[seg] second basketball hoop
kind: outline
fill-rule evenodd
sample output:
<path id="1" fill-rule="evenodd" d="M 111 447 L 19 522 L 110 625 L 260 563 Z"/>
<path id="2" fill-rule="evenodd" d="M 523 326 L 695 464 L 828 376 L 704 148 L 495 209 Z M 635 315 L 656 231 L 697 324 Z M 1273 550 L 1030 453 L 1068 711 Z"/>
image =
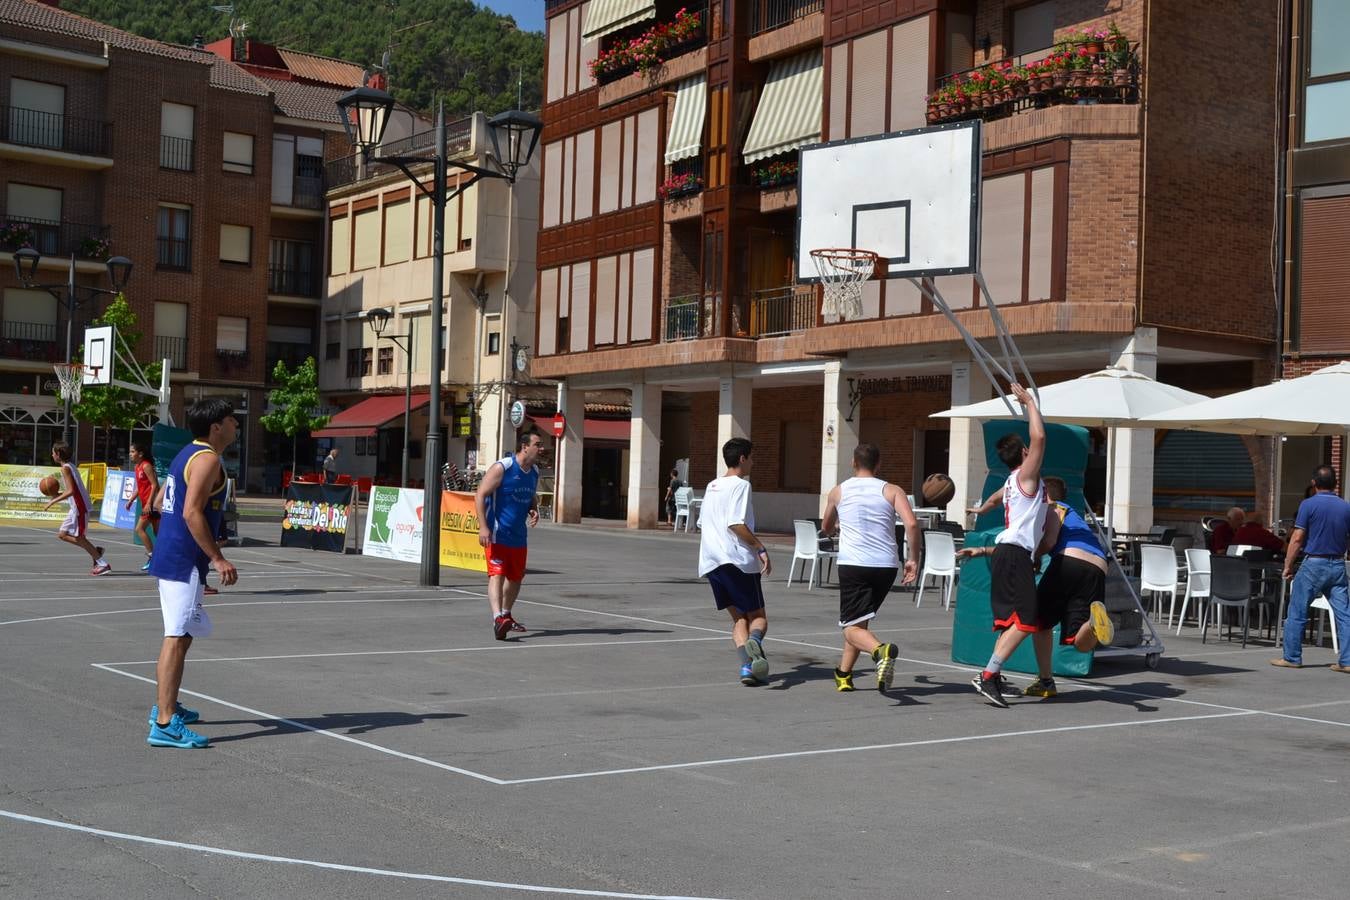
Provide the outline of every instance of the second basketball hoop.
<path id="1" fill-rule="evenodd" d="M 861 318 L 863 311 L 862 284 L 878 276 L 880 269 L 880 256 L 872 251 L 853 248 L 818 248 L 809 251 L 823 288 L 822 315 L 827 321 L 846 321 Z"/>

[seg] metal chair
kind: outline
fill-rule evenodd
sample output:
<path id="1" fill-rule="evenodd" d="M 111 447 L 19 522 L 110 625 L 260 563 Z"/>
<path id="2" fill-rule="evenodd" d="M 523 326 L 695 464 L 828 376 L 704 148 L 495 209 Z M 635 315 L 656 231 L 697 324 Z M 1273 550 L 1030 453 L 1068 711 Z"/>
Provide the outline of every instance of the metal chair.
<path id="1" fill-rule="evenodd" d="M 692 495 L 692 488 L 685 486 L 677 489 L 674 494 L 675 510 L 675 516 L 673 520 L 673 531 L 679 531 L 681 517 L 684 519 L 685 531 L 689 532 L 690 520 L 690 499 Z"/>
<path id="2" fill-rule="evenodd" d="M 1183 626 L 1189 601 L 1193 596 L 1197 601 L 1197 622 L 1203 621 L 1203 608 L 1210 595 L 1211 557 L 1209 551 L 1200 549 L 1186 549 L 1184 552 L 1187 571 L 1187 582 L 1177 626 L 1177 634 L 1179 635 Z"/>
<path id="3" fill-rule="evenodd" d="M 1225 608 L 1239 608 L 1242 612 L 1243 634 L 1242 645 L 1244 649 L 1248 636 L 1252 590 L 1250 566 L 1246 560 L 1230 556 L 1211 556 L 1210 603 L 1201 617 L 1202 644 L 1206 639 L 1208 620 L 1218 615 L 1218 610 Z M 1207 615 L 1214 610 L 1215 616 Z"/>
<path id="4" fill-rule="evenodd" d="M 1161 614 L 1161 595 L 1166 592 L 1170 597 L 1167 625 L 1170 629 L 1175 604 L 1178 585 L 1177 568 L 1175 553 L 1170 545 L 1141 545 L 1140 550 L 1142 563 L 1140 581 L 1140 592 L 1153 592 L 1159 615 Z"/>
<path id="5" fill-rule="evenodd" d="M 949 609 L 957 572 L 954 540 L 951 534 L 944 531 L 927 530 L 923 532 L 924 548 L 923 568 L 919 577 L 919 586 L 915 598 L 916 607 L 921 605 L 928 578 L 932 576 L 941 579 L 944 608 Z"/>

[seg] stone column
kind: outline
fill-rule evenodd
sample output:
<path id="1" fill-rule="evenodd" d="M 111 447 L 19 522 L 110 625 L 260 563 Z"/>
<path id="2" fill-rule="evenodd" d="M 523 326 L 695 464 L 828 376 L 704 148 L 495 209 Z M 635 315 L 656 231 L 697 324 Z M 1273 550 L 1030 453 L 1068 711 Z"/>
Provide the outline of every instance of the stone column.
<path id="1" fill-rule="evenodd" d="M 720 378 L 719 391 L 718 430 L 715 450 L 714 477 L 719 477 L 724 474 L 726 466 L 722 456 L 722 446 L 733 437 L 749 438 L 751 428 L 753 383 L 749 378 L 728 377 Z"/>
<path id="2" fill-rule="evenodd" d="M 859 441 L 860 410 L 849 419 L 851 406 L 848 381 L 842 371 L 842 362 L 834 361 L 828 363 L 823 374 L 823 410 L 821 440 L 821 466 L 819 512 L 822 517 L 828 493 L 839 483 L 851 476 L 852 453 Z"/>
<path id="3" fill-rule="evenodd" d="M 569 388 L 565 381 L 558 384 L 557 410 L 565 416 L 565 430 L 562 438 L 556 441 L 555 480 L 555 492 L 554 503 L 556 522 L 577 523 L 581 522 L 583 489 L 582 476 L 584 422 L 584 390 Z"/>
<path id="4" fill-rule="evenodd" d="M 661 517 L 660 506 L 662 491 L 660 464 L 660 443 L 662 400 L 661 385 L 641 382 L 632 386 L 632 411 L 629 456 L 627 522 L 629 528 L 656 528 Z"/>
<path id="5" fill-rule="evenodd" d="M 1108 458 L 1107 466 L 1114 466 L 1114 481 L 1108 518 L 1116 532 L 1147 532 L 1153 523 L 1153 487 L 1154 429 L 1119 429 L 1115 430 L 1113 459 Z M 1116 342 L 1112 348 L 1112 364 L 1153 377 L 1157 371 L 1157 329 L 1140 327 L 1131 335 Z"/>
<path id="6" fill-rule="evenodd" d="M 951 419 L 949 438 L 949 474 L 954 483 L 955 493 L 947 508 L 947 519 L 970 526 L 965 510 L 982 502 L 984 498 L 981 494 L 988 471 L 985 454 L 982 420 L 962 419 Z M 951 376 L 951 403 L 953 407 L 973 404 L 992 398 L 993 390 L 984 374 L 967 358 L 953 362 Z"/>

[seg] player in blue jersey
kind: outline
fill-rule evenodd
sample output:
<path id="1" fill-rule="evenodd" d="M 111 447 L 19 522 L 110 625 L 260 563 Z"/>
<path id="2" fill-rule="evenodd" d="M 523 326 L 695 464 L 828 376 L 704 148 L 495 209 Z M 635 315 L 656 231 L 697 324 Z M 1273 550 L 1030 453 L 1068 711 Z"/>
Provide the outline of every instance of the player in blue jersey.
<path id="1" fill-rule="evenodd" d="M 536 463 L 543 449 L 543 437 L 537 430 L 532 428 L 518 433 L 516 453 L 491 464 L 475 495 L 475 508 L 479 523 L 479 543 L 485 548 L 488 572 L 488 591 L 495 639 L 504 641 L 508 632 L 525 632 L 525 628 L 513 618 L 512 613 L 525 572 L 527 553 L 527 528 L 537 524 L 538 516 L 536 492 L 539 474 Z"/>
<path id="2" fill-rule="evenodd" d="M 231 403 L 219 397 L 196 402 L 187 412 L 187 423 L 194 440 L 180 451 L 171 464 L 161 493 L 160 526 L 149 573 L 157 577 L 164 625 L 164 636 L 157 666 L 157 703 L 150 711 L 148 743 L 153 746 L 196 748 L 208 746 L 208 739 L 186 727 L 200 716 L 177 702 L 186 656 L 194 637 L 207 637 L 211 632 L 211 621 L 201 603 L 208 565 L 218 573 L 222 585 L 229 586 L 237 580 L 236 568 L 224 558 L 217 541 L 226 498 L 227 478 L 220 455 L 236 439 L 238 428 Z"/>

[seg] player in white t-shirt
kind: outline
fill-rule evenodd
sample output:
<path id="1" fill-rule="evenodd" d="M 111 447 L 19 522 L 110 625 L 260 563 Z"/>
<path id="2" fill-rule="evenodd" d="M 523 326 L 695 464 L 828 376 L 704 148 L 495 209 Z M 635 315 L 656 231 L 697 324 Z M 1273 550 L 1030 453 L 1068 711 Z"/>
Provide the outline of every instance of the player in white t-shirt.
<path id="1" fill-rule="evenodd" d="M 747 686 L 766 684 L 769 668 L 762 644 L 768 627 L 761 578 L 772 571 L 768 551 L 755 535 L 750 483 L 747 479 L 751 471 L 753 445 L 745 438 L 732 438 L 722 447 L 722 454 L 727 467 L 725 475 L 708 483 L 704 494 L 699 521 L 700 533 L 699 576 L 708 578 L 717 608 L 727 610 L 732 620 L 732 637 L 741 664 L 740 679 Z"/>

